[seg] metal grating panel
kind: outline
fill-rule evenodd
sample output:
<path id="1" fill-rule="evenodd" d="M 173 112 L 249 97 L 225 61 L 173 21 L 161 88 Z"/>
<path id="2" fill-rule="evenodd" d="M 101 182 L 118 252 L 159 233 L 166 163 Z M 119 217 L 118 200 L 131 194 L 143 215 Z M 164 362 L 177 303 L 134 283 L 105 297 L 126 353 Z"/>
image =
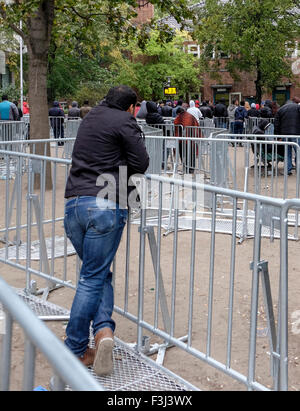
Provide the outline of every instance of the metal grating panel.
<path id="1" fill-rule="evenodd" d="M 63 317 L 68 318 L 70 314 L 70 311 L 66 309 L 44 300 L 26 292 L 25 290 L 21 289 L 15 289 L 15 291 L 20 298 L 24 300 L 24 301 L 38 317 L 42 320 L 45 318 L 49 319 L 59 317 Z"/>
<path id="2" fill-rule="evenodd" d="M 232 235 L 232 226 L 233 228 L 232 220 L 228 219 L 216 219 L 216 225 L 215 232 L 222 234 L 228 234 Z M 212 222 L 211 218 L 197 218 L 196 223 L 196 231 L 211 232 Z M 184 216 L 178 218 L 178 230 L 186 230 L 190 231 L 192 228 L 192 218 Z M 280 237 L 280 230 L 275 229 L 272 231 L 268 226 L 262 226 L 262 237 L 266 237 L 268 238 L 273 234 L 274 238 L 279 239 Z M 174 218 L 172 217 L 170 222 L 169 218 L 162 218 L 162 227 L 171 231 L 175 230 L 174 229 Z M 254 220 L 248 220 L 246 228 L 247 236 L 252 237 L 254 236 L 254 232 L 255 224 Z M 241 237 L 243 234 L 243 221 L 237 221 L 236 237 Z M 147 225 L 156 227 L 158 223 L 157 219 L 147 219 Z M 295 239 L 292 235 L 288 235 L 288 240 L 293 240 Z M 136 224 L 140 224 L 140 221 L 135 221 L 135 220 L 131 223 Z"/>
<path id="3" fill-rule="evenodd" d="M 114 369 L 112 375 L 97 377 L 91 366 L 89 369 L 91 373 L 97 381 L 109 391 L 188 391 L 192 389 L 190 385 L 178 379 L 174 376 L 169 375 L 167 370 L 160 366 L 159 368 L 153 361 L 134 351 L 116 338 L 113 354 Z M 65 389 L 70 390 L 70 386 Z"/>
<path id="4" fill-rule="evenodd" d="M 166 369 L 158 365 L 153 361 L 140 354 L 121 341 L 115 338 L 115 344 L 113 352 L 114 370 L 111 375 L 98 377 L 90 367 L 91 374 L 109 391 L 187 391 L 195 388 L 174 375 Z M 70 313 L 68 310 L 29 294 L 24 289 L 15 289 L 15 291 L 41 320 L 46 319 L 54 319 L 57 317 L 68 317 Z M 90 347 L 94 346 L 94 341 L 91 335 L 90 342 Z M 65 390 L 71 390 L 68 386 Z M 1 312 L 1 304 L 0 306 L 0 314 Z"/>

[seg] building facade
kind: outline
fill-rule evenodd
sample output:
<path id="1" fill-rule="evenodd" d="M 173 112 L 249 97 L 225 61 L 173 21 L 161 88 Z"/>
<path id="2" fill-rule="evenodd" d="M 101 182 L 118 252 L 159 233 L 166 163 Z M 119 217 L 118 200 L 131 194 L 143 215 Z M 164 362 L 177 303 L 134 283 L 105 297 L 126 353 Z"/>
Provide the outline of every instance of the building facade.
<path id="1" fill-rule="evenodd" d="M 229 104 L 233 99 L 248 100 L 250 104 L 255 101 L 256 90 L 255 85 L 255 77 L 249 73 L 244 72 L 240 74 L 240 81 L 237 81 L 232 78 L 229 72 L 225 67 L 226 60 L 228 57 L 224 55 L 220 60 L 220 68 L 217 74 L 218 81 L 214 80 L 209 73 L 204 73 L 199 80 L 199 88 L 196 90 L 191 90 L 189 94 L 190 98 L 199 99 L 200 101 L 209 100 L 214 103 L 222 98 Z M 263 94 L 263 99 L 270 99 L 277 102 L 280 106 L 288 100 L 296 96 L 300 96 L 300 43 L 287 57 L 292 65 L 296 67 L 294 71 L 295 78 L 293 80 L 287 79 L 283 79 L 271 92 Z M 139 2 L 138 18 L 139 23 L 144 23 L 154 17 L 154 6 L 143 0 Z M 185 52 L 194 55 L 195 59 L 200 58 L 201 53 L 201 49 L 200 45 L 192 41 L 185 43 Z M 180 24 L 172 17 L 164 19 L 164 22 L 174 29 L 180 29 Z M 216 58 L 212 55 L 212 59 Z"/>
<path id="2" fill-rule="evenodd" d="M 139 0 L 138 3 L 138 7 L 137 11 L 138 15 L 136 19 L 134 20 L 138 25 L 140 24 L 144 24 L 150 21 L 154 16 L 154 5 L 150 3 L 146 0 Z"/>

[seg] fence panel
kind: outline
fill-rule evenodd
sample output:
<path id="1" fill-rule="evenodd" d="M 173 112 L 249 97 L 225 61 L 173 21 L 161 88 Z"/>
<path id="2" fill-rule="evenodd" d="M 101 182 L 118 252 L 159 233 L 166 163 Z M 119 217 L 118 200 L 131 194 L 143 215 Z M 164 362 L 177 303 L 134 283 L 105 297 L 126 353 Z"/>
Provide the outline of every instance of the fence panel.
<path id="1" fill-rule="evenodd" d="M 287 314 L 288 305 L 287 286 L 288 267 L 287 260 L 288 234 L 287 213 L 290 208 L 300 208 L 300 200 L 285 201 L 189 182 L 183 179 L 177 180 L 156 176 L 148 176 L 146 183 L 141 191 L 142 205 L 140 229 L 141 235 L 139 269 L 139 308 L 137 316 L 138 326 L 138 346 L 141 347 L 145 331 L 152 333 L 243 384 L 249 389 L 262 390 L 269 388 L 283 390 L 288 389 L 288 352 L 287 337 L 288 333 Z M 254 224 L 255 228 L 250 269 L 252 273 L 252 282 L 249 278 L 247 291 L 243 289 L 251 298 L 243 309 L 244 322 L 238 321 L 236 307 L 240 298 L 239 292 L 240 274 L 236 268 L 245 257 L 236 244 L 238 200 L 251 202 L 255 211 Z M 262 213 L 272 208 L 277 211 L 273 216 L 281 229 L 279 258 L 271 273 L 264 257 L 265 251 L 262 240 Z M 222 254 L 222 268 L 217 255 L 218 242 L 217 211 L 218 198 L 223 196 L 230 197 L 233 204 L 232 237 Z M 203 211 L 202 200 L 206 193 L 212 197 L 212 216 L 210 222 L 209 254 L 203 256 L 196 244 L 198 219 Z M 171 191 L 170 185 L 174 187 L 175 195 L 172 219 L 174 228 L 173 241 L 170 255 L 166 254 L 166 249 L 162 239 L 163 227 L 163 194 Z M 263 353 L 258 344 L 258 327 L 262 325 L 258 310 L 259 299 L 263 294 L 265 298 L 264 305 L 267 319 L 265 324 L 269 338 L 269 345 Z M 153 227 L 157 227 L 156 252 L 153 261 L 153 251 L 150 244 L 151 255 L 147 250 L 148 237 L 153 238 Z M 155 191 L 160 194 L 156 197 L 157 214 L 153 215 L 153 206 L 150 202 L 148 193 Z M 153 288 L 157 291 L 150 296 L 148 292 L 150 274 L 153 266 L 155 282 Z M 163 311 L 162 296 L 167 300 L 165 311 L 166 320 L 159 322 L 159 308 Z M 243 352 L 243 365 L 235 361 L 236 356 L 241 348 Z M 191 210 L 186 210 L 182 203 L 185 197 L 191 200 Z M 270 373 L 266 372 L 269 362 L 268 351 L 271 355 Z M 190 215 L 190 227 L 186 225 L 186 215 Z M 188 230 L 188 234 L 182 238 L 181 230 Z M 163 278 L 165 290 L 159 285 Z M 273 297 L 279 292 L 279 300 Z M 255 379 L 258 373 L 260 380 Z M 266 378 L 262 382 L 262 374 Z M 226 297 L 223 290 L 227 290 Z M 276 314 L 275 307 L 279 307 Z"/>
<path id="2" fill-rule="evenodd" d="M 233 191 L 223 187 L 193 183 L 194 176 L 182 176 L 177 180 L 157 176 L 147 178 L 147 183 L 140 192 L 143 208 L 132 212 L 141 213 L 140 228 L 140 251 L 137 260 L 137 219 L 129 222 L 119 255 L 114 265 L 114 278 L 117 297 L 115 311 L 137 326 L 138 349 L 144 353 L 149 348 L 142 330 L 152 333 L 159 344 L 159 353 L 173 344 L 188 355 L 203 361 L 231 378 L 240 382 L 250 389 L 285 389 L 287 384 L 286 328 L 287 324 L 278 320 L 286 317 L 287 301 L 286 291 L 287 265 L 287 241 L 290 237 L 288 211 L 297 212 L 300 202 L 259 196 L 255 193 Z M 16 159 L 17 169 L 14 178 L 0 182 L 5 193 L 5 206 L 2 210 L 1 236 L 5 246 L 0 257 L 0 261 L 25 273 L 26 290 L 30 293 L 43 294 L 42 299 L 47 300 L 49 291 L 61 286 L 76 289 L 80 264 L 74 251 L 70 249 L 63 228 L 64 204 L 63 200 L 65 184 L 71 162 L 67 160 L 14 152 L 1 151 L 8 170 L 11 157 Z M 249 210 L 253 210 L 253 231 L 254 241 L 251 255 L 245 265 L 245 254 L 237 249 L 235 239 L 240 233 L 239 204 L 247 202 Z M 262 323 L 270 335 L 269 347 L 258 354 L 264 361 L 256 361 L 257 326 L 262 319 L 257 317 L 258 281 L 262 282 L 261 289 L 266 297 L 265 309 L 270 319 L 267 324 Z M 241 292 L 252 296 L 242 313 L 246 319 L 241 333 L 240 322 L 236 328 L 236 305 L 244 302 L 239 290 L 240 272 L 235 268 L 241 265 L 252 281 Z M 226 247 L 217 255 L 220 228 L 219 215 L 230 227 L 231 241 L 225 241 Z M 272 235 L 275 229 L 279 230 L 280 248 L 278 254 L 278 242 L 274 242 L 266 248 L 262 247 L 263 231 L 266 227 Z M 272 365 L 270 374 L 264 383 L 255 379 L 256 370 L 266 370 L 269 359 L 266 354 L 266 349 L 271 353 Z M 220 145 L 227 150 L 231 147 L 229 141 L 210 139 L 209 146 Z M 241 348 L 242 367 L 236 368 L 234 361 L 237 346 Z M 52 190 L 46 191 L 48 163 L 51 164 Z M 271 258 L 263 254 L 270 251 L 281 259 L 273 259 L 270 277 L 267 262 Z M 165 235 L 165 225 L 172 228 L 172 241 Z M 209 213 L 205 228 L 200 227 L 208 207 Z M 35 188 L 34 183 L 36 176 L 40 176 L 40 189 Z M 185 139 L 201 145 L 204 139 Z M 222 349 L 217 343 L 226 340 L 226 349 Z M 228 199 L 229 208 L 224 207 L 224 198 Z M 139 273 L 138 282 L 133 281 L 134 274 Z M 198 244 L 201 230 L 202 249 Z M 34 286 L 33 279 L 38 281 L 38 287 Z M 224 321 L 224 312 L 228 312 L 228 317 Z M 227 305 L 224 290 L 228 292 Z M 188 233 L 181 238 L 181 231 Z M 146 198 L 155 201 L 148 204 Z M 274 297 L 280 292 L 280 300 Z M 274 314 L 277 305 L 280 310 Z M 214 328 L 215 321 L 220 327 Z M 150 248 L 145 251 L 146 243 Z M 277 323 L 271 319 L 277 317 Z"/>
<path id="3" fill-rule="evenodd" d="M 0 308 L 2 306 L 5 317 L 5 328 L 2 339 L 2 347 L 0 361 L 0 391 L 9 391 L 10 387 L 11 362 L 13 330 L 13 323 L 16 322 L 23 331 L 25 336 L 24 363 L 23 383 L 22 390 L 31 392 L 34 388 L 34 384 L 36 356 L 36 349 L 40 350 L 49 362 L 56 374 L 56 380 L 60 383 L 53 387 L 55 389 L 64 388 L 64 385 L 69 385 L 73 390 L 80 391 L 104 391 L 104 389 L 91 375 L 87 370 L 62 342 L 38 319 L 31 310 L 15 293 L 0 277 Z"/>

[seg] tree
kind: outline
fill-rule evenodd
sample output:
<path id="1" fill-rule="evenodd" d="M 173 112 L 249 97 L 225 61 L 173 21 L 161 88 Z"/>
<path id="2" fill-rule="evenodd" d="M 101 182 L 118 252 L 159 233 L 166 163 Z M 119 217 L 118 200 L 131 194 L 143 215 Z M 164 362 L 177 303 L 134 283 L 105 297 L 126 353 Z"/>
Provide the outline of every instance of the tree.
<path id="1" fill-rule="evenodd" d="M 45 138 L 49 137 L 48 122 L 47 87 L 48 59 L 51 42 L 56 33 L 56 29 L 61 30 L 61 23 L 64 19 L 70 21 L 73 26 L 69 26 L 69 32 L 73 31 L 80 20 L 80 31 L 83 42 L 90 39 L 88 34 L 92 28 L 99 31 L 99 18 L 103 18 L 107 28 L 113 35 L 114 39 L 131 36 L 138 31 L 129 21 L 136 15 L 137 0 L 126 1 L 120 0 L 38 0 L 12 0 L 8 1 L 0 0 L 0 7 L 1 23 L 8 26 L 23 38 L 28 50 L 29 70 L 28 78 L 29 82 L 29 96 L 31 111 L 31 137 L 36 138 Z M 150 3 L 154 4 L 165 12 L 169 12 L 181 21 L 190 14 L 186 4 L 186 0 L 151 0 Z M 146 30 L 141 30 L 140 45 L 145 46 L 148 35 Z M 19 21 L 23 21 L 23 29 L 19 25 Z M 58 21 L 60 26 L 55 26 Z"/>
<path id="2" fill-rule="evenodd" d="M 58 29 L 55 22 L 66 15 L 75 28 L 77 22 L 81 20 L 81 31 L 84 36 L 93 27 L 98 28 L 98 18 L 105 19 L 106 25 L 116 40 L 125 37 L 131 36 L 136 32 L 136 28 L 130 22 L 132 17 L 136 16 L 137 0 L 132 0 L 45 0 L 0 0 L 0 24 L 9 27 L 22 37 L 27 48 L 29 69 L 28 75 L 31 122 L 31 138 L 49 138 L 47 91 L 48 58 L 52 39 L 55 32 L 54 27 Z M 154 4 L 165 12 L 169 12 L 181 21 L 188 16 L 190 12 L 186 5 L 186 0 L 151 0 L 150 3 Z M 145 45 L 147 38 L 147 30 L 141 30 L 142 35 L 140 45 Z M 37 153 L 42 152 L 42 147 L 37 147 Z M 18 23 L 22 20 L 22 30 Z M 50 146 L 47 152 L 50 156 Z"/>
<path id="3" fill-rule="evenodd" d="M 221 64 L 221 54 L 224 53 L 230 57 L 226 61 L 225 66 L 235 80 L 239 80 L 242 72 L 255 73 L 256 97 L 260 103 L 264 91 L 272 88 L 278 84 L 283 77 L 292 78 L 291 67 L 286 57 L 288 47 L 293 47 L 299 37 L 299 9 L 295 0 L 234 0 L 230 1 L 218 0 L 206 0 L 205 5 L 197 10 L 198 22 L 195 27 L 194 36 L 202 47 L 202 63 L 213 75 L 217 73 Z M 214 59 L 211 58 L 214 53 Z"/>
<path id="4" fill-rule="evenodd" d="M 151 37 L 144 50 L 142 55 L 137 46 L 136 41 L 132 41 L 127 47 L 127 51 L 130 50 L 130 56 L 124 57 L 120 50 L 114 50 L 115 62 L 111 67 L 117 74 L 117 82 L 129 85 L 135 89 L 141 99 L 150 100 L 160 100 L 164 98 L 163 87 L 166 82 L 168 77 L 172 78 L 172 84 L 178 88 L 180 95 L 186 94 L 191 90 L 199 88 L 199 67 L 194 57 L 184 51 L 184 42 L 189 39 L 188 33 L 179 33 L 169 42 L 163 45 L 158 41 L 159 31 L 152 31 Z"/>

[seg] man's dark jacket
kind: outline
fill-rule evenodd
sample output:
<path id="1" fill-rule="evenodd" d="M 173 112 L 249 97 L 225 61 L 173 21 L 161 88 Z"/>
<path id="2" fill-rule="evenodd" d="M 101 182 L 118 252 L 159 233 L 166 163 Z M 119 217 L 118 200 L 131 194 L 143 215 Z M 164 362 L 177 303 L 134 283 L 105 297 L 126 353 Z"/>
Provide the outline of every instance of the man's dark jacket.
<path id="1" fill-rule="evenodd" d="M 208 118 L 212 119 L 213 117 L 213 113 L 210 107 L 206 105 L 205 107 L 204 105 L 199 108 L 204 118 Z"/>
<path id="2" fill-rule="evenodd" d="M 258 118 L 260 117 L 260 113 L 257 109 L 253 108 L 252 108 L 248 110 L 248 117 L 253 117 Z"/>
<path id="3" fill-rule="evenodd" d="M 300 105 L 293 102 L 288 102 L 281 107 L 275 115 L 274 124 L 275 129 L 274 130 L 275 135 L 296 135 L 300 136 Z"/>
<path id="4" fill-rule="evenodd" d="M 72 165 L 66 187 L 65 196 L 67 198 L 75 196 L 97 196 L 103 186 L 97 186 L 98 177 L 103 174 L 108 174 L 115 178 L 116 186 L 116 202 L 120 202 L 119 193 L 119 186 L 128 183 L 123 181 L 120 184 L 120 167 L 127 166 L 128 179 L 134 174 L 143 174 L 147 169 L 149 165 L 149 157 L 146 150 L 141 130 L 135 119 L 130 113 L 114 107 L 110 107 L 107 102 L 103 102 L 91 110 L 88 116 L 83 119 L 79 128 L 72 155 Z"/>
<path id="5" fill-rule="evenodd" d="M 214 116 L 217 117 L 228 117 L 228 113 L 226 105 L 222 103 L 218 103 L 215 107 L 214 112 Z"/>
<path id="6" fill-rule="evenodd" d="M 157 106 L 155 102 L 149 101 L 151 102 L 147 102 L 146 106 L 147 108 L 146 123 L 150 125 L 159 124 L 164 124 L 165 122 L 162 116 L 159 114 Z"/>
<path id="7" fill-rule="evenodd" d="M 171 106 L 167 105 L 166 105 L 162 107 L 161 108 L 161 115 L 164 117 L 172 117 L 172 112 L 173 110 Z"/>

